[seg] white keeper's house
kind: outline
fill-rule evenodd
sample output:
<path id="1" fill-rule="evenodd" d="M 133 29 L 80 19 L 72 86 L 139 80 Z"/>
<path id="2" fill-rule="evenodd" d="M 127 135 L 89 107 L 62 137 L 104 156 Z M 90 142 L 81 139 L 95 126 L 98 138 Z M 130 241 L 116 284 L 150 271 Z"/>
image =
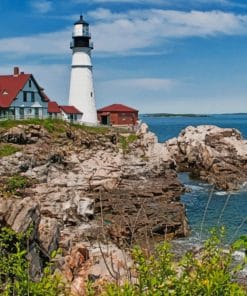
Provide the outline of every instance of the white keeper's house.
<path id="1" fill-rule="evenodd" d="M 14 67 L 13 75 L 0 75 L 0 119 L 20 119 L 37 118 L 42 119 L 50 117 L 51 118 L 60 118 L 68 121 L 79 122 L 81 119 L 83 113 L 73 106 L 59 106 L 56 102 L 52 102 L 45 93 L 43 88 L 40 87 L 32 74 L 25 74 L 24 72 L 20 72 L 18 67 Z"/>

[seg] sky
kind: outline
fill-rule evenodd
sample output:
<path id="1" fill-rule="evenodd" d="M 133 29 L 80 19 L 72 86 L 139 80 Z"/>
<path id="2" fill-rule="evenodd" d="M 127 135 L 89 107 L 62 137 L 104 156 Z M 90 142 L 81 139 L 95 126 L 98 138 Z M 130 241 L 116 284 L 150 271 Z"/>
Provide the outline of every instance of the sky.
<path id="1" fill-rule="evenodd" d="M 70 72 L 72 53 L 69 47 L 74 22 L 83 14 L 84 19 L 89 22 L 94 46 L 92 53 L 96 102 L 98 108 L 115 103 L 121 103 L 136 108 L 142 113 L 220 113 L 247 112 L 247 0 L 53 0 L 0 0 L 0 75 L 11 74 L 14 66 L 18 66 L 26 73 L 32 73 L 38 82 L 45 90 L 50 99 L 62 104 L 68 104 Z"/>

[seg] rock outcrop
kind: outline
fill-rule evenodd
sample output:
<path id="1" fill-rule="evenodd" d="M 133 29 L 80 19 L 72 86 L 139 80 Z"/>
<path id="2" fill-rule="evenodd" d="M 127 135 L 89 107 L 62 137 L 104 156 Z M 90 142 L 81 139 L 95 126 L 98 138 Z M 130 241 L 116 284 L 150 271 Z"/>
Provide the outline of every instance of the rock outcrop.
<path id="1" fill-rule="evenodd" d="M 243 183 L 247 181 L 247 141 L 242 138 L 241 134 L 238 130 L 230 128 L 221 128 L 214 126 L 203 125 L 203 126 L 194 127 L 190 126 L 183 130 L 178 137 L 170 140 L 166 142 L 166 146 L 175 159 L 180 170 L 191 172 L 193 176 L 214 185 L 217 189 L 228 190 L 235 190 L 240 188 Z"/>
<path id="2" fill-rule="evenodd" d="M 32 221 L 35 225 L 36 235 L 34 240 L 45 257 L 49 256 L 58 246 L 62 249 L 63 255 L 59 260 L 59 269 L 64 271 L 65 276 L 75 290 L 83 285 L 83 277 L 91 275 L 95 279 L 103 274 L 98 270 L 105 270 L 106 277 L 110 276 L 106 265 L 109 260 L 114 270 L 118 270 L 124 258 L 118 258 L 122 252 L 119 248 L 129 248 L 135 243 L 145 244 L 147 240 L 154 240 L 188 235 L 188 226 L 184 207 L 179 198 L 184 189 L 183 185 L 178 181 L 174 161 L 165 145 L 159 144 L 155 135 L 149 132 L 147 126 L 143 124 L 137 132 L 133 140 L 128 141 L 130 135 L 126 133 L 120 134 L 113 130 L 102 133 L 89 132 L 79 128 L 67 126 L 64 131 L 53 133 L 40 126 L 30 126 L 20 125 L 9 130 L 5 130 L 0 133 L 1 142 L 12 143 L 21 147 L 21 151 L 7 157 L 0 158 L 0 176 L 7 178 L 17 174 L 34 181 L 32 187 L 22 190 L 22 195 L 16 199 L 13 192 L 11 200 L 0 198 L 0 219 L 1 225 L 7 225 L 18 231 L 25 230 Z M 112 264 L 112 254 L 107 255 L 102 260 L 102 250 L 98 243 L 106 249 L 112 248 L 115 260 Z M 36 275 L 40 269 L 34 247 L 29 253 L 33 259 L 34 265 L 38 265 L 37 270 L 32 272 Z M 124 149 L 120 142 L 123 136 L 128 147 Z M 96 262 L 101 262 L 98 268 Z M 101 258 L 94 261 L 94 257 Z M 19 217 L 24 218 L 18 222 Z M 25 209 L 24 204 L 29 207 Z M 124 273 L 123 269 L 120 274 Z"/>

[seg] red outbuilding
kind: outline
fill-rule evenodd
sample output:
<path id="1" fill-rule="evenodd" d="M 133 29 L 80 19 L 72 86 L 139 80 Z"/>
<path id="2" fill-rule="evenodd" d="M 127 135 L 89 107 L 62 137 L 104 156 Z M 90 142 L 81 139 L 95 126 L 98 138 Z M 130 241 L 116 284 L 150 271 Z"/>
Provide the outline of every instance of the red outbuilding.
<path id="1" fill-rule="evenodd" d="M 129 125 L 136 125 L 136 123 L 138 119 L 138 110 L 132 108 L 121 104 L 113 104 L 108 106 L 107 106 L 98 110 L 97 113 L 98 117 L 98 121 L 102 124 L 107 125 L 118 125 L 122 126 Z"/>

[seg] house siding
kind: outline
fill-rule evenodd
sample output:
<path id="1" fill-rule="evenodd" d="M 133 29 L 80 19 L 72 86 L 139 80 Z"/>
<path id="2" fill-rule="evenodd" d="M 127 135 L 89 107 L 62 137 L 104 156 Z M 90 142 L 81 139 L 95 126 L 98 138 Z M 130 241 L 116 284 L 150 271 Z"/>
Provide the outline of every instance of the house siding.
<path id="1" fill-rule="evenodd" d="M 15 110 L 13 114 L 16 119 L 20 119 L 24 117 L 26 118 L 30 117 L 31 118 L 35 117 L 42 118 L 46 118 L 48 115 L 47 111 L 48 107 L 48 102 L 45 102 L 41 97 L 40 92 L 36 84 L 32 78 L 28 79 L 31 80 L 31 85 L 28 80 L 27 82 L 23 88 L 18 94 L 16 98 L 13 102 L 9 108 L 11 114 L 11 110 Z M 24 101 L 24 94 L 26 91 L 26 101 Z M 32 93 L 34 93 L 34 101 L 32 101 Z"/>
<path id="2" fill-rule="evenodd" d="M 100 117 L 104 116 L 105 113 L 108 113 L 109 118 L 108 122 L 112 125 L 135 125 L 138 119 L 138 112 L 116 112 L 113 111 L 109 112 L 102 112 L 98 111 L 98 118 L 99 122 L 102 122 L 102 118 Z"/>

